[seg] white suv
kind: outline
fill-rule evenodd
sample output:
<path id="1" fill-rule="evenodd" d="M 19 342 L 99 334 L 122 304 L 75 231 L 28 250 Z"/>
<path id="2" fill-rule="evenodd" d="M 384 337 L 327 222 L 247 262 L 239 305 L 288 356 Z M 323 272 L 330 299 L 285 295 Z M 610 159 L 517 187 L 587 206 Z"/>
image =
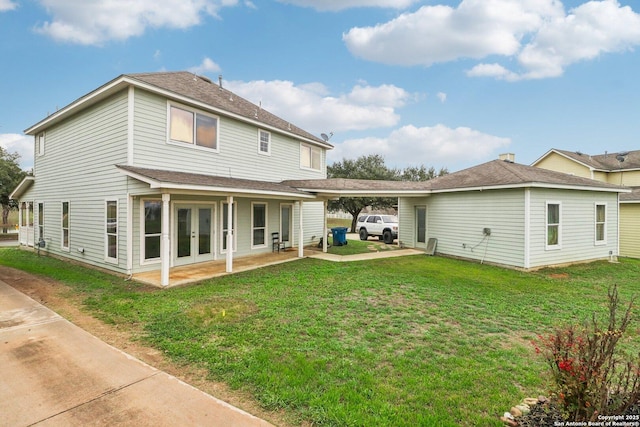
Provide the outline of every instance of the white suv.
<path id="1" fill-rule="evenodd" d="M 358 218 L 357 225 L 357 229 L 359 234 L 360 240 L 367 240 L 369 236 L 378 236 L 378 238 L 388 244 L 391 244 L 397 238 L 398 232 L 398 217 L 391 215 L 369 214 L 371 215 L 363 215 Z"/>

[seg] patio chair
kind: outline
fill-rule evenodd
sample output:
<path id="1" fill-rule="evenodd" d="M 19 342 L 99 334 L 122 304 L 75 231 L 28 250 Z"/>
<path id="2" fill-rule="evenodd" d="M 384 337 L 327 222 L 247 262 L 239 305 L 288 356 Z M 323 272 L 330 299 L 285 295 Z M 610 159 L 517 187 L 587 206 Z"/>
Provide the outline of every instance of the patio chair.
<path id="1" fill-rule="evenodd" d="M 281 241 L 280 239 L 279 232 L 273 232 L 271 233 L 272 239 L 272 252 L 283 250 L 285 249 L 285 242 Z"/>

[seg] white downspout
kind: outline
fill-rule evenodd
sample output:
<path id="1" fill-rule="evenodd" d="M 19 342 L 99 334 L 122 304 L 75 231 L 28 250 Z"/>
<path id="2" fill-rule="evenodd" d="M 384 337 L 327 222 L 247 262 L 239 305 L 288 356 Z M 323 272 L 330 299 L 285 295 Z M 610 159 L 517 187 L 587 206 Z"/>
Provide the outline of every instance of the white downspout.
<path id="1" fill-rule="evenodd" d="M 233 196 L 228 196 L 227 199 L 228 208 L 227 215 L 227 220 L 226 253 L 226 272 L 230 274 L 233 270 L 233 229 L 235 224 L 233 222 Z"/>
<path id="2" fill-rule="evenodd" d="M 170 254 L 170 241 L 169 228 L 170 216 L 170 194 L 164 193 L 166 194 L 162 194 L 162 210 L 161 233 L 162 237 L 161 252 L 161 284 L 164 288 L 169 285 Z"/>
<path id="3" fill-rule="evenodd" d="M 529 270 L 531 261 L 530 260 L 530 243 L 531 223 L 530 225 L 531 217 L 530 213 L 531 205 L 531 188 L 525 188 L 525 196 L 524 229 L 524 268 Z"/>
<path id="4" fill-rule="evenodd" d="M 328 233 L 327 224 L 327 200 L 324 200 L 323 203 L 323 253 L 327 253 L 328 246 L 327 237 Z"/>
<path id="5" fill-rule="evenodd" d="M 299 221 L 298 244 L 298 257 L 303 259 L 304 255 L 304 251 L 303 244 L 304 246 L 303 225 L 303 207 L 304 203 L 301 201 L 297 202 L 299 209 Z"/>

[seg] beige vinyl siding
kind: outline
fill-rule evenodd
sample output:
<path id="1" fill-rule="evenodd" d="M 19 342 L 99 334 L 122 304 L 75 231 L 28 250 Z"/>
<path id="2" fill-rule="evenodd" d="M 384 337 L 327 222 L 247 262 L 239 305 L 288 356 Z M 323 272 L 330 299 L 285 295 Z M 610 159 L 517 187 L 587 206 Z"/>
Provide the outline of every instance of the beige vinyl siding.
<path id="1" fill-rule="evenodd" d="M 530 244 L 531 252 L 530 259 L 532 268 L 534 267 L 605 258 L 609 257 L 609 251 L 617 255 L 617 194 L 601 192 L 543 189 L 531 189 L 531 221 Z M 546 250 L 546 202 L 561 202 L 561 249 Z M 605 245 L 595 245 L 595 207 L 596 203 L 606 203 L 606 225 L 607 241 Z"/>
<path id="2" fill-rule="evenodd" d="M 427 238 L 438 238 L 437 252 L 449 255 L 520 267 L 524 267 L 524 189 L 494 190 L 475 192 L 439 193 L 429 198 L 427 208 Z M 491 228 L 491 235 L 487 239 L 483 234 L 483 228 Z"/>
<path id="3" fill-rule="evenodd" d="M 622 256 L 640 258 L 640 204 L 636 203 L 620 203 L 620 255 Z"/>
<path id="4" fill-rule="evenodd" d="M 631 170 L 629 171 L 619 171 L 609 173 L 608 182 L 617 185 L 622 185 L 626 186 L 635 187 L 640 186 L 640 170 Z"/>
<path id="5" fill-rule="evenodd" d="M 219 152 L 197 148 L 193 146 L 167 142 L 167 99 L 136 88 L 135 97 L 134 166 L 167 169 L 231 177 L 279 182 L 286 179 L 301 179 L 324 178 L 326 171 L 309 171 L 300 168 L 300 140 L 271 131 L 271 156 L 260 155 L 257 149 L 258 127 L 223 116 L 219 116 Z"/>
<path id="6" fill-rule="evenodd" d="M 36 179 L 31 193 L 36 201 L 44 202 L 46 250 L 54 254 L 64 256 L 98 266 L 122 272 L 126 269 L 126 179 L 113 165 L 125 163 L 127 158 L 127 94 L 123 91 L 46 130 L 46 147 L 45 154 L 35 159 Z M 117 265 L 105 261 L 105 203 L 106 199 L 118 201 L 118 217 L 119 257 Z M 69 252 L 61 251 L 61 225 L 62 201 L 68 201 L 70 209 L 69 235 Z"/>
<path id="7" fill-rule="evenodd" d="M 550 170 L 558 171 L 582 177 L 593 179 L 590 169 L 587 167 L 556 153 L 551 153 L 534 166 Z"/>

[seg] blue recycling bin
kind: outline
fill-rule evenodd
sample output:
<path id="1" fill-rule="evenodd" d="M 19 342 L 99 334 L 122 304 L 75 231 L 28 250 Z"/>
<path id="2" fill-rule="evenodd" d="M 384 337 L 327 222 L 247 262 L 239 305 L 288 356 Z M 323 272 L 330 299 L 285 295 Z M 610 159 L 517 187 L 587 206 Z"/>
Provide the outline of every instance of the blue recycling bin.
<path id="1" fill-rule="evenodd" d="M 346 227 L 335 227 L 330 230 L 332 230 L 333 240 L 333 244 L 334 246 L 338 246 L 347 245 L 347 240 L 346 235 L 348 228 Z"/>

